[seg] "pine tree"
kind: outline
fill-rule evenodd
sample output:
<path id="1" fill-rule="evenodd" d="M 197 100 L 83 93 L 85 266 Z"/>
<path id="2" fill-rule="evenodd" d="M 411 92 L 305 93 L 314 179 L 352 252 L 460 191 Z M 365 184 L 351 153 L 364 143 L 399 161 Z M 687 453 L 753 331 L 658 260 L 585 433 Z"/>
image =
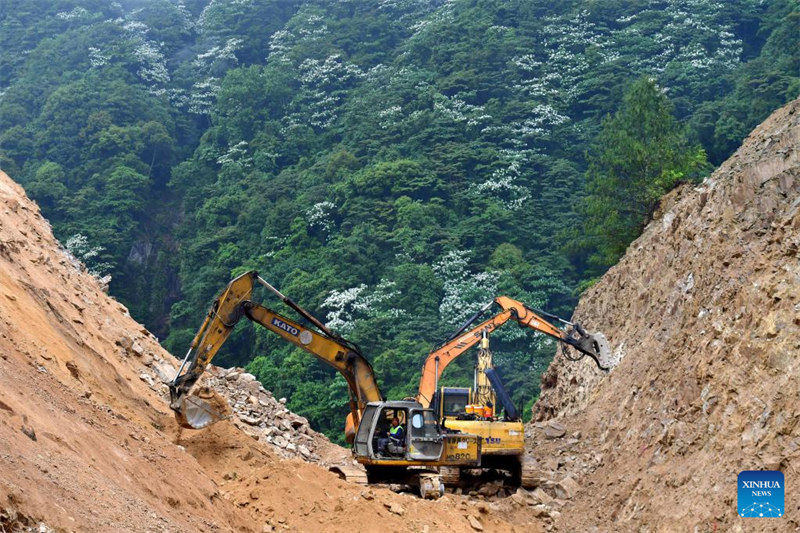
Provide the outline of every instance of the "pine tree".
<path id="1" fill-rule="evenodd" d="M 633 83 L 624 95 L 621 107 L 615 113 L 604 120 L 601 131 L 591 146 L 587 174 L 587 193 L 578 209 L 583 218 L 585 239 L 584 246 L 589 252 L 589 262 L 595 275 L 616 263 L 627 247 L 642 231 L 657 207 L 662 196 L 679 184 L 699 180 L 710 168 L 703 149 L 689 144 L 684 130 L 672 116 L 672 104 L 652 79 L 642 78 Z"/>

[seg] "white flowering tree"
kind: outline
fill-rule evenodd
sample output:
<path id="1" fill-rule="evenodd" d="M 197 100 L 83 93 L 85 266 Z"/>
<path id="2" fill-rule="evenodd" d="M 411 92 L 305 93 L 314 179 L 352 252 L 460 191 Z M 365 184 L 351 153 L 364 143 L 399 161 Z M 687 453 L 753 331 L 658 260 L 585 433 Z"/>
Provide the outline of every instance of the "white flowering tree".
<path id="1" fill-rule="evenodd" d="M 93 246 L 89 241 L 88 237 L 79 233 L 71 236 L 64 243 L 64 247 L 70 255 L 83 264 L 92 275 L 99 278 L 105 277 L 112 268 L 111 264 L 101 259 L 102 255 L 105 250 L 102 246 Z"/>
<path id="2" fill-rule="evenodd" d="M 471 272 L 469 268 L 470 252 L 463 250 L 453 250 L 443 255 L 438 261 L 433 264 L 433 270 L 442 282 L 444 295 L 439 307 L 440 321 L 455 326 L 461 325 L 471 316 L 495 297 L 497 292 L 498 273 L 493 271 Z"/>
<path id="3" fill-rule="evenodd" d="M 378 284 L 371 288 L 364 284 L 342 290 L 331 291 L 321 305 L 328 310 L 326 326 L 344 335 L 351 333 L 354 329 L 358 321 L 366 321 L 372 319 L 398 319 L 404 316 L 405 311 L 393 306 L 393 303 L 400 294 L 395 282 L 383 279 Z"/>
<path id="4" fill-rule="evenodd" d="M 315 203 L 306 213 L 306 218 L 309 228 L 313 231 L 317 231 L 326 236 L 330 233 L 334 226 L 335 205 L 329 201 Z"/>

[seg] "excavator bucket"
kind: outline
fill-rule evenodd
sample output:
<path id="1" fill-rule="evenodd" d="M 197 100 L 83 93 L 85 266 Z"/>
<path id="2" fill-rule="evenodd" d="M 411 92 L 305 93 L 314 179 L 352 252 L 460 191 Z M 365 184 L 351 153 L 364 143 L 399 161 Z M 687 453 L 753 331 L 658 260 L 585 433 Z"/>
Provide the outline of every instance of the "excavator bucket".
<path id="1" fill-rule="evenodd" d="M 210 389 L 204 388 L 194 393 L 184 397 L 182 400 L 180 408 L 174 411 L 176 420 L 181 427 L 189 429 L 201 429 L 226 418 L 229 416 L 229 410 L 224 399 Z"/>

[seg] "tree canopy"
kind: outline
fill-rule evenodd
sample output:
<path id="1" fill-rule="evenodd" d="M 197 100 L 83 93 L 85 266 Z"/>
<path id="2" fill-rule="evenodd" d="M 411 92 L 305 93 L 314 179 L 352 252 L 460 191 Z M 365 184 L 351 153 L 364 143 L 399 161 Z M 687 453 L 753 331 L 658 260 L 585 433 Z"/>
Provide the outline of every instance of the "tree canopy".
<path id="1" fill-rule="evenodd" d="M 586 180 L 586 196 L 577 208 L 582 220 L 580 234 L 574 236 L 590 253 L 587 273 L 594 271 L 600 273 L 617 262 L 627 247 L 641 232 L 658 206 L 661 197 L 680 183 L 699 181 L 710 169 L 703 149 L 688 142 L 685 130 L 673 117 L 671 103 L 652 79 L 642 78 L 632 84 L 625 94 L 619 110 L 605 119 L 600 132 L 591 145 Z"/>

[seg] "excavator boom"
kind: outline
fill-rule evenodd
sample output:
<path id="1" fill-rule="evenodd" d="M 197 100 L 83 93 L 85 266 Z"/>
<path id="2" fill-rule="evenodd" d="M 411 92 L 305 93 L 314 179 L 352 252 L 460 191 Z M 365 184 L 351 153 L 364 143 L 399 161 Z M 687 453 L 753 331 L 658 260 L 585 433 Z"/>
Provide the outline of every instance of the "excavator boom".
<path id="1" fill-rule="evenodd" d="M 171 407 L 175 412 L 179 423 L 186 428 L 202 428 L 213 420 L 208 415 L 209 408 L 202 407 L 195 398 L 187 404 L 187 395 L 226 340 L 239 320 L 244 317 L 279 335 L 285 340 L 307 351 L 342 374 L 350 389 L 350 414 L 345 428 L 348 438 L 352 437 L 358 424 L 360 415 L 367 403 L 383 400 L 370 364 L 355 345 L 331 332 L 315 318 L 258 276 L 257 272 L 251 271 L 240 276 L 231 281 L 212 305 L 202 325 L 195 336 L 186 357 L 170 387 Z M 322 331 L 316 331 L 306 327 L 263 306 L 251 301 L 255 282 L 263 284 L 297 312 Z"/>

